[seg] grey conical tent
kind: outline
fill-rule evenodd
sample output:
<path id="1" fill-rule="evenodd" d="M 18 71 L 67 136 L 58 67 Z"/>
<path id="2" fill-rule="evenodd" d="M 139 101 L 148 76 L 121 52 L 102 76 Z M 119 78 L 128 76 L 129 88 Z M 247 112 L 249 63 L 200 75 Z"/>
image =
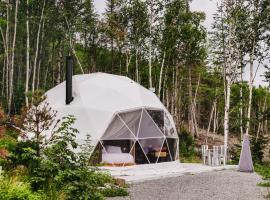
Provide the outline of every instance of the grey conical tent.
<path id="1" fill-rule="evenodd" d="M 250 146 L 249 137 L 248 135 L 244 135 L 244 139 L 243 140 L 241 153 L 240 157 L 238 170 L 242 172 L 253 172 L 254 168 L 253 167 L 253 163 L 251 153 Z"/>

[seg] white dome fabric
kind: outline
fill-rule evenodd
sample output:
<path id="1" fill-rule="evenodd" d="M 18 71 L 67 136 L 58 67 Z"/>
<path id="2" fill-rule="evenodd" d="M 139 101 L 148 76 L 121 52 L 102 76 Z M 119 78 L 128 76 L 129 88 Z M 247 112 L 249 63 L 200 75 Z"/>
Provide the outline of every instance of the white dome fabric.
<path id="1" fill-rule="evenodd" d="M 172 127 L 176 133 L 175 126 L 172 117 L 164 106 L 155 94 L 127 77 L 103 73 L 91 73 L 93 74 L 77 75 L 73 76 L 73 94 L 74 100 L 67 106 L 65 102 L 65 96 L 66 86 L 65 82 L 62 83 L 53 88 L 46 93 L 47 101 L 54 110 L 58 111 L 57 115 L 58 119 L 68 115 L 74 115 L 76 121 L 74 125 L 79 131 L 77 138 L 78 143 L 81 144 L 85 140 L 87 135 L 91 135 L 92 145 L 95 146 L 103 136 L 106 130 L 117 113 L 122 113 L 125 111 L 130 111 L 137 110 L 141 108 L 164 110 Z"/>

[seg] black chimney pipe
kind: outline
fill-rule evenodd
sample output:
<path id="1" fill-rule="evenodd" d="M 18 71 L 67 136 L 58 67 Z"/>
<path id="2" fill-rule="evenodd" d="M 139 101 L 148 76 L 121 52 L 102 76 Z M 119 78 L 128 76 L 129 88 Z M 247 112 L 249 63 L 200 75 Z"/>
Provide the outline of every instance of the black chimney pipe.
<path id="1" fill-rule="evenodd" d="M 73 68 L 74 62 L 72 56 L 66 56 L 66 104 L 68 105 L 72 102 L 73 98 L 72 93 L 72 84 Z"/>

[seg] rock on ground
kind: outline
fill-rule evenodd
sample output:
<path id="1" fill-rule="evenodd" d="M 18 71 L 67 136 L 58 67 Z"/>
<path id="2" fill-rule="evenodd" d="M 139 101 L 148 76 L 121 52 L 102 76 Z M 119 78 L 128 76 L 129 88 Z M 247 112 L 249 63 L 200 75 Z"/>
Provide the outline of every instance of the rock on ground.
<path id="1" fill-rule="evenodd" d="M 155 180 L 132 184 L 129 189 L 130 195 L 129 197 L 124 197 L 108 198 L 108 200 L 265 200 L 264 196 L 266 195 L 266 188 L 258 187 L 257 184 L 262 181 L 261 177 L 255 173 L 243 173 L 231 170 L 227 170 L 223 171 L 209 172 L 192 175 L 185 175 L 177 177 L 160 179 L 161 180 Z"/>

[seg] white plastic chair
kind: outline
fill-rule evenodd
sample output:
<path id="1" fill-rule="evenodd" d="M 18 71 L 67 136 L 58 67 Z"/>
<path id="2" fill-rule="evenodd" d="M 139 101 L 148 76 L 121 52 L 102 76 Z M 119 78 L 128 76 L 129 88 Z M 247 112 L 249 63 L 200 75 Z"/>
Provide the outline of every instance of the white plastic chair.
<path id="1" fill-rule="evenodd" d="M 201 150 L 202 156 L 203 164 L 206 164 L 206 159 L 207 155 L 208 145 L 203 145 L 201 146 Z"/>
<path id="2" fill-rule="evenodd" d="M 212 166 L 216 166 L 220 165 L 220 146 L 213 146 L 213 151 L 212 162 Z"/>
<path id="3" fill-rule="evenodd" d="M 212 161 L 213 151 L 212 149 L 207 149 L 207 159 L 208 157 L 207 161 L 208 159 L 207 165 L 211 166 L 212 165 Z"/>
<path id="4" fill-rule="evenodd" d="M 224 165 L 224 151 L 225 153 L 224 149 L 224 145 L 220 145 L 219 148 L 220 148 L 219 153 L 219 157 L 220 161 L 219 163 L 221 166 L 222 162 Z"/>

